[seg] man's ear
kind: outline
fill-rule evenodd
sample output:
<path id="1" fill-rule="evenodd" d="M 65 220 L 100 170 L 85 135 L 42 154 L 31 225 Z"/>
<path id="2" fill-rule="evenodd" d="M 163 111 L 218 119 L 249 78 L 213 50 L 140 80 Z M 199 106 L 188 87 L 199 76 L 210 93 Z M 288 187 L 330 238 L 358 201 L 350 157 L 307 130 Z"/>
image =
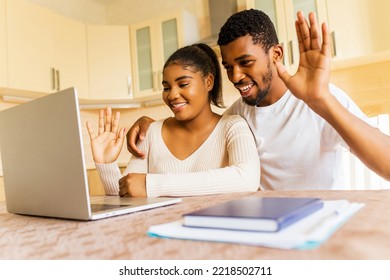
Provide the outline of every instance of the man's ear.
<path id="1" fill-rule="evenodd" d="M 274 63 L 280 61 L 284 62 L 283 61 L 284 51 L 283 46 L 284 45 L 278 44 L 273 47 L 273 61 Z"/>

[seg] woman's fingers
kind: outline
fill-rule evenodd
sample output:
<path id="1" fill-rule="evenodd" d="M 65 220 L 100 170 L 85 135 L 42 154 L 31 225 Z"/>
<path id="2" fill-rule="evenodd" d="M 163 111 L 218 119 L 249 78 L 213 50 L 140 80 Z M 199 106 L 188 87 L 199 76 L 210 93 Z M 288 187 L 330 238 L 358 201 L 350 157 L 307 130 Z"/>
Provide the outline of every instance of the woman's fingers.
<path id="1" fill-rule="evenodd" d="M 112 119 L 112 112 L 110 107 L 108 107 L 106 108 L 105 117 L 105 122 L 104 129 L 106 132 L 110 132 L 111 131 Z"/>
<path id="2" fill-rule="evenodd" d="M 117 111 L 113 119 L 112 115 L 112 111 L 110 107 L 108 107 L 104 110 L 105 109 L 100 110 L 99 116 L 98 127 L 98 133 L 99 135 L 105 132 L 112 132 L 117 133 L 119 128 L 120 113 L 118 112 Z"/>
<path id="3" fill-rule="evenodd" d="M 100 110 L 99 114 L 98 129 L 98 133 L 99 135 L 103 133 L 104 131 L 104 125 L 105 121 L 104 120 L 104 110 Z"/>
<path id="4" fill-rule="evenodd" d="M 91 140 L 95 138 L 96 136 L 92 128 L 92 126 L 88 120 L 86 123 L 86 125 L 89 136 Z"/>
<path id="5" fill-rule="evenodd" d="M 111 131 L 112 132 L 117 133 L 119 128 L 120 113 L 118 112 L 117 111 L 112 122 Z"/>

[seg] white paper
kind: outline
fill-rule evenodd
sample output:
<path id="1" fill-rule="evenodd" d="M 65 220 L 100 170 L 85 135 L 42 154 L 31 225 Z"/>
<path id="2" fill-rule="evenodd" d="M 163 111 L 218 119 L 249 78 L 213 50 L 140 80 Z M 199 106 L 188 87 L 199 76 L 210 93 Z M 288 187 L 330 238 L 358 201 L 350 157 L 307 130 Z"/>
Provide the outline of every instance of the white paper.
<path id="1" fill-rule="evenodd" d="M 317 247 L 325 241 L 335 231 L 360 209 L 365 205 L 361 203 L 351 203 L 345 200 L 335 200 L 333 201 L 324 201 L 324 207 L 310 215 L 282 230 L 278 232 L 255 232 L 234 230 L 212 229 L 188 227 L 183 226 L 183 220 L 173 222 L 149 227 L 148 235 L 152 236 L 166 238 L 187 239 L 192 240 L 221 242 L 236 243 L 284 249 L 307 249 Z"/>

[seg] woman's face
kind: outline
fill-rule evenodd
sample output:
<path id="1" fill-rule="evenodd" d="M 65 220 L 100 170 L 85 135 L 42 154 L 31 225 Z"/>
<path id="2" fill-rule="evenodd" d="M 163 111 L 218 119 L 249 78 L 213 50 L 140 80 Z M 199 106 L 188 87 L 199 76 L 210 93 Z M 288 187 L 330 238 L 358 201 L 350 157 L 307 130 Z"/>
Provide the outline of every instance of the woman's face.
<path id="1" fill-rule="evenodd" d="M 164 69 L 163 76 L 163 100 L 170 108 L 174 114 L 176 119 L 182 121 L 192 120 L 205 110 L 211 110 L 209 98 L 209 92 L 212 88 L 213 84 L 212 74 L 207 77 L 202 77 L 201 73 L 194 71 L 192 67 L 186 67 L 176 64 L 171 64 Z"/>

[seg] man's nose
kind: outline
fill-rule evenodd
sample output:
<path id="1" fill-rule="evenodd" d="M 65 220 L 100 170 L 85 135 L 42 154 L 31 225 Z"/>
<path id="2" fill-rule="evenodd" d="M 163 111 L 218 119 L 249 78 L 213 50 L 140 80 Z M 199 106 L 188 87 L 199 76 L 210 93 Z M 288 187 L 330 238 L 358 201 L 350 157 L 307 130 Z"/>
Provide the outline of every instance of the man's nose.
<path id="1" fill-rule="evenodd" d="M 235 84 L 236 83 L 240 82 L 245 76 L 244 72 L 242 71 L 241 67 L 233 67 L 230 75 L 229 78 L 231 81 L 231 82 Z"/>

